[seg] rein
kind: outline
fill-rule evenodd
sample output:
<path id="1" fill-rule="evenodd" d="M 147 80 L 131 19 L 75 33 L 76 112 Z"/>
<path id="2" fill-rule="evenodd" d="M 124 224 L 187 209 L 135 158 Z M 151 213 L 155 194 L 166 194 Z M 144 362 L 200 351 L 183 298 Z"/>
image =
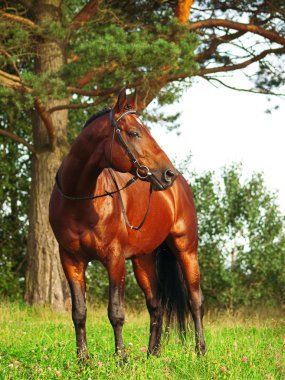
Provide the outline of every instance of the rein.
<path id="1" fill-rule="evenodd" d="M 111 144 L 110 155 L 110 166 L 112 163 L 112 151 L 115 135 L 116 134 L 120 142 L 133 164 L 136 168 L 136 175 L 127 182 L 123 187 L 119 188 L 118 184 L 111 168 L 108 169 L 117 190 L 109 192 L 107 190 L 106 193 L 98 195 L 90 196 L 78 197 L 66 195 L 61 188 L 59 176 L 59 172 L 57 172 L 55 179 L 55 183 L 59 192 L 65 199 L 72 200 L 92 200 L 108 196 L 118 193 L 119 200 L 126 225 L 131 229 L 141 232 L 141 228 L 145 222 L 149 212 L 150 208 L 150 204 L 152 192 L 152 184 L 150 183 L 149 197 L 148 202 L 148 206 L 145 214 L 142 220 L 138 226 L 134 227 L 129 221 L 123 201 L 122 197 L 120 192 L 128 187 L 134 183 L 138 178 L 143 180 L 150 176 L 160 187 L 163 187 L 159 180 L 151 173 L 148 167 L 139 163 L 136 158 L 131 151 L 123 138 L 120 130 L 117 124 L 122 118 L 129 114 L 137 114 L 136 110 L 127 110 L 115 120 L 114 120 L 111 108 L 107 111 L 110 112 L 110 123 L 114 130 Z M 142 174 L 138 171 L 141 170 L 145 172 L 145 174 Z"/>
<path id="2" fill-rule="evenodd" d="M 113 173 L 112 169 L 109 169 L 109 172 L 115 185 L 117 189 L 119 200 L 124 218 L 126 224 L 130 229 L 135 230 L 141 232 L 141 228 L 145 222 L 149 212 L 150 208 L 150 204 L 152 192 L 152 184 L 150 184 L 149 197 L 148 202 L 148 206 L 144 216 L 142 220 L 138 226 L 136 227 L 133 226 L 129 221 L 123 201 L 119 188 Z"/>
<path id="3" fill-rule="evenodd" d="M 59 180 L 59 176 L 58 171 L 55 178 L 55 182 L 58 190 L 63 197 L 69 200 L 93 200 L 97 198 L 101 198 L 107 196 L 111 196 L 116 193 L 120 192 L 120 191 L 125 189 L 134 183 L 137 179 L 137 177 L 134 177 L 129 180 L 122 188 L 118 188 L 117 186 L 117 190 L 109 192 L 106 189 L 106 193 L 94 196 L 75 197 L 66 195 L 63 191 L 60 184 Z"/>

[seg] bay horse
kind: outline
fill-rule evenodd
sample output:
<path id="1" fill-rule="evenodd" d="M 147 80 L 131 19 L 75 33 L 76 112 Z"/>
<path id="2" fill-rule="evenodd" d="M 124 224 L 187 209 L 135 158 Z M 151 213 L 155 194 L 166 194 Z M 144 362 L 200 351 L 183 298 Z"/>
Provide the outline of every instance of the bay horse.
<path id="1" fill-rule="evenodd" d="M 116 104 L 113 108 L 101 111 L 88 120 L 83 129 L 74 142 L 68 154 L 63 160 L 57 174 L 54 188 L 51 195 L 49 217 L 54 234 L 58 242 L 61 261 L 70 288 L 72 300 L 72 318 L 74 323 L 78 358 L 84 360 L 88 358 L 85 325 L 86 320 L 85 273 L 88 262 L 92 260 L 100 260 L 107 270 L 109 279 L 109 295 L 108 316 L 114 331 L 116 353 L 125 356 L 122 332 L 124 321 L 124 286 L 126 269 L 124 260 L 131 259 L 137 282 L 145 294 L 146 303 L 150 316 L 150 332 L 148 348 L 148 354 L 158 355 L 162 331 L 163 314 L 168 324 L 175 317 L 181 331 L 185 331 L 187 319 L 191 313 L 194 321 L 197 352 L 204 354 L 206 350 L 202 327 L 203 309 L 203 299 L 200 287 L 200 274 L 197 253 L 198 239 L 195 207 L 189 186 L 181 174 L 177 172 L 167 156 L 153 138 L 138 116 L 136 110 L 136 95 L 127 96 L 124 88 L 119 94 Z"/>

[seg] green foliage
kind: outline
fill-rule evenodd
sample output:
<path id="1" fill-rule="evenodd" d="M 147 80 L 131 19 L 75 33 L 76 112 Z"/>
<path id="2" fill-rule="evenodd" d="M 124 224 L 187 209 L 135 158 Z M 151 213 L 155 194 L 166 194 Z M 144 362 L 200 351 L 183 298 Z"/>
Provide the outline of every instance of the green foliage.
<path id="1" fill-rule="evenodd" d="M 30 154 L 27 149 L 0 135 L 0 177 L 1 181 L 0 194 L 0 296 L 7 296 L 11 299 L 22 297 L 24 281 L 25 263 L 25 258 L 27 242 L 27 235 L 28 223 L 27 219 L 28 205 L 28 197 L 30 181 Z M 2 111 L 0 119 L 1 128 L 11 132 L 17 133 L 21 137 L 25 137 L 23 125 L 25 124 L 25 119 L 26 115 L 18 110 L 15 105 L 10 102 L 7 106 L 0 101 L 0 108 Z"/>
<path id="2" fill-rule="evenodd" d="M 194 194 L 198 214 L 200 241 L 199 252 L 200 263 L 203 275 L 202 284 L 206 299 L 208 303 L 230 308 L 261 303 L 268 304 L 284 304 L 285 285 L 285 249 L 284 218 L 277 205 L 276 196 L 267 190 L 262 174 L 255 174 L 249 179 L 243 182 L 241 167 L 235 165 L 224 169 L 221 182 L 217 181 L 213 173 L 194 177 L 191 184 Z"/>
<path id="3" fill-rule="evenodd" d="M 9 52 L 9 56 L 0 54 L 0 65 L 2 66 L 3 63 L 10 63 L 11 58 L 15 63 L 17 59 L 22 59 L 24 54 L 28 48 L 31 49 L 31 37 L 30 32 L 24 29 L 21 25 L 17 24 L 12 24 L 8 22 L 1 19 L 0 22 L 0 34 L 1 38 L 0 39 L 2 47 L 3 48 L 5 47 L 6 51 Z"/>
<path id="4" fill-rule="evenodd" d="M 45 73 L 41 75 L 34 73 L 30 71 L 23 71 L 22 76 L 23 81 L 27 87 L 33 87 L 33 96 L 40 97 L 43 102 L 47 102 L 49 98 L 50 99 L 59 99 L 63 98 L 67 96 L 67 91 L 65 82 L 57 75 L 53 74 Z M 29 105 L 32 106 L 32 104 Z"/>
<path id="5" fill-rule="evenodd" d="M 88 362 L 83 365 L 78 364 L 76 358 L 75 335 L 70 313 L 55 313 L 49 309 L 24 307 L 17 304 L 2 304 L 0 308 L 0 344 L 1 348 L 0 359 L 0 371 L 2 380 L 39 379 L 52 380 L 59 378 L 70 380 L 104 379 L 141 380 L 149 379 L 200 380 L 225 379 L 262 380 L 266 378 L 280 380 L 284 378 L 284 352 L 283 348 L 284 330 L 284 318 L 275 314 L 272 310 L 268 310 L 262 320 L 258 314 L 206 316 L 204 320 L 205 334 L 208 350 L 206 357 L 196 357 L 193 329 L 188 332 L 186 341 L 182 343 L 175 331 L 171 330 L 169 336 L 164 339 L 160 357 L 147 357 L 145 350 L 149 336 L 149 320 L 148 315 L 130 311 L 126 313 L 126 322 L 123 332 L 128 359 L 125 363 L 114 355 L 114 341 L 112 329 L 107 317 L 107 310 L 88 308 L 87 329 L 87 339 L 91 356 Z"/>
<path id="6" fill-rule="evenodd" d="M 157 23 L 150 28 L 141 28 L 139 25 L 131 30 L 109 22 L 105 24 L 92 24 L 80 30 L 75 34 L 73 42 L 70 46 L 69 54 L 74 54 L 80 57 L 84 57 L 83 61 L 80 59 L 73 63 L 66 65 L 63 71 L 63 76 L 66 80 L 68 84 L 72 84 L 92 68 L 95 73 L 94 81 L 90 83 L 89 88 L 94 88 L 94 83 L 102 89 L 109 88 L 116 83 L 127 84 L 143 78 L 147 81 L 155 79 L 166 66 L 171 67 L 170 73 L 174 74 L 178 71 L 186 71 L 193 74 L 197 69 L 194 58 L 194 50 L 197 45 L 197 37 L 193 34 L 187 33 L 175 21 L 170 21 L 165 25 Z M 110 69 L 107 76 L 100 77 L 100 72 L 104 68 L 108 70 L 108 66 Z M 84 38 L 88 33 L 89 39 Z M 96 69 L 98 70 L 98 76 L 96 76 Z"/>

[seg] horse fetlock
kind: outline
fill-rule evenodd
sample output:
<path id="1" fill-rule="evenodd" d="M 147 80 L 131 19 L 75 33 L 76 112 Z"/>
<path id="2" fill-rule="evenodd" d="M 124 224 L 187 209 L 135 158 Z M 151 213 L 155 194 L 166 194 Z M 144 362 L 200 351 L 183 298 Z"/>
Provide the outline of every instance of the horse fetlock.
<path id="1" fill-rule="evenodd" d="M 125 318 L 123 317 L 112 316 L 111 318 L 109 317 L 110 322 L 113 327 L 123 326 L 125 321 Z"/>

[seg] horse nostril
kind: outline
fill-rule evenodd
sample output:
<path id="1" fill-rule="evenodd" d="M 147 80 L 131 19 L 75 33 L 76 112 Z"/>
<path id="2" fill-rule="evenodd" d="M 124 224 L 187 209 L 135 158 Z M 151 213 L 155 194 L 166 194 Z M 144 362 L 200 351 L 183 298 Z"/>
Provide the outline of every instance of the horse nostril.
<path id="1" fill-rule="evenodd" d="M 172 182 L 170 181 L 174 178 L 172 177 L 175 177 L 175 174 L 171 169 L 167 169 L 164 174 L 164 178 L 166 182 Z"/>

